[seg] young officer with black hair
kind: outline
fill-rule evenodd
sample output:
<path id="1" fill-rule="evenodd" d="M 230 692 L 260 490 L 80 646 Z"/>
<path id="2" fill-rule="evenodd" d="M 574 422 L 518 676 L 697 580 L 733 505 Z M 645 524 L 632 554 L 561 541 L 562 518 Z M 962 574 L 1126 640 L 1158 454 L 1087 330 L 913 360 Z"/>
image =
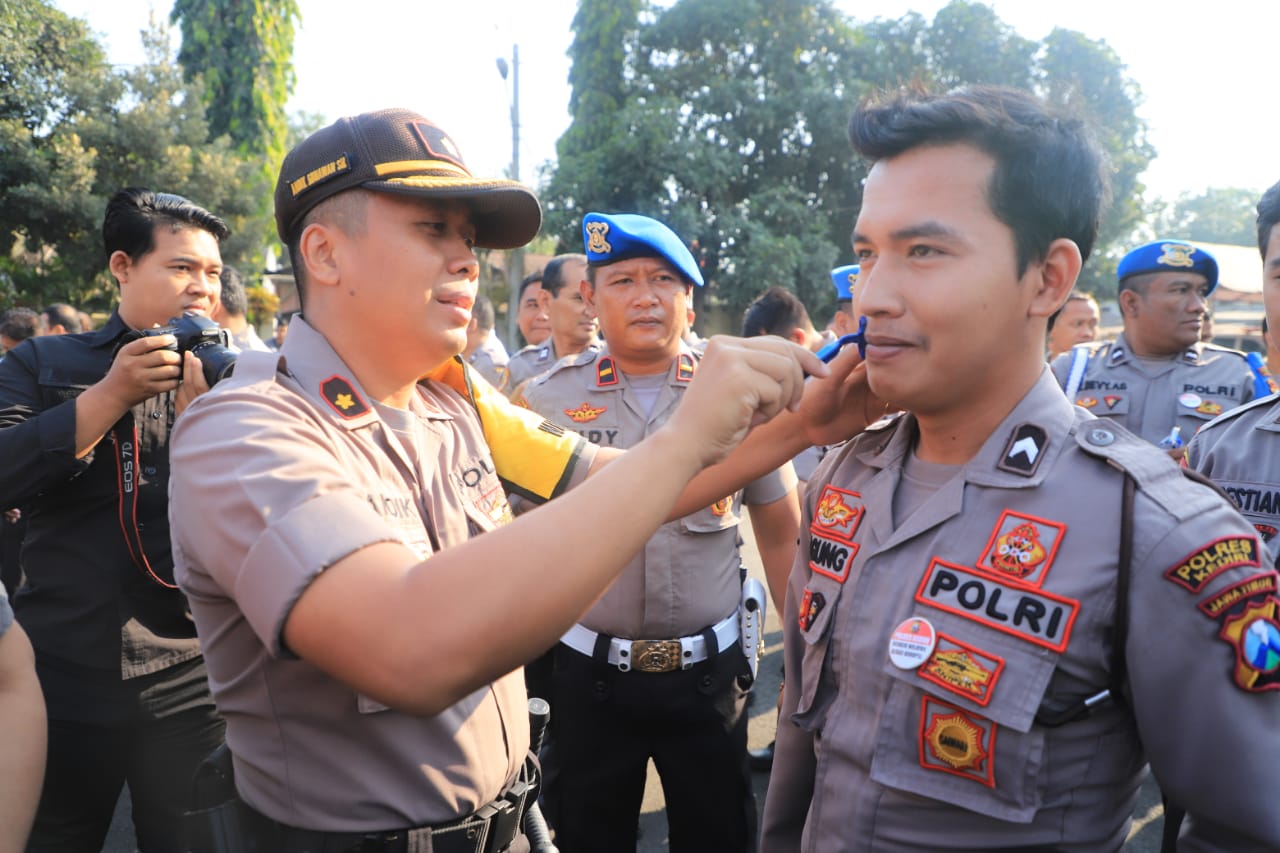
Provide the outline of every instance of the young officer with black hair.
<path id="1" fill-rule="evenodd" d="M 208 386 L 197 358 L 177 351 L 174 335 L 138 335 L 185 313 L 206 317 L 217 295 L 222 264 L 219 245 L 229 232 L 221 219 L 181 197 L 140 188 L 120 190 L 108 203 L 102 227 L 107 264 L 119 287 L 119 306 L 102 329 L 88 333 L 34 338 L 14 350 L 0 366 L 0 505 L 23 505 L 29 524 L 21 559 L 26 581 L 13 606 L 33 645 L 49 717 L 48 770 L 28 851 L 99 851 L 123 785 L 128 784 L 139 848 L 146 853 L 170 853 L 180 845 L 180 823 L 195 766 L 223 740 L 223 723 L 216 713 L 186 600 L 174 583 L 168 524 L 169 436 L 176 416 Z"/>
<path id="2" fill-rule="evenodd" d="M 1189 479 L 1161 452 L 1115 423 L 1094 417 L 1065 398 L 1043 359 L 1046 320 L 1066 299 L 1093 245 L 1106 184 L 1101 155 L 1081 120 L 1053 112 L 1032 94 L 982 86 L 939 95 L 907 92 L 859 108 L 850 124 L 851 141 L 870 166 L 852 242 L 861 266 L 858 306 L 867 321 L 865 366 L 871 390 L 905 409 L 828 454 L 807 487 L 800 552 L 791 577 L 784 620 L 787 681 L 765 814 L 763 850 L 776 851 L 1117 850 L 1123 845 L 1147 761 L 1168 797 L 1188 810 L 1180 850 L 1280 850 L 1280 815 L 1273 796 L 1280 759 L 1276 579 L 1251 527 L 1217 491 Z"/>

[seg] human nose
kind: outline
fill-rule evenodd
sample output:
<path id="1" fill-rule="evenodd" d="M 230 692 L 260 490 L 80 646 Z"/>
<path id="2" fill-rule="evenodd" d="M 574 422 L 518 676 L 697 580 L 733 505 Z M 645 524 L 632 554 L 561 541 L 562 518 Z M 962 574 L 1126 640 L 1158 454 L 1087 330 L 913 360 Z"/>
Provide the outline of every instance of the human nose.
<path id="1" fill-rule="evenodd" d="M 477 280 L 479 273 L 479 264 L 473 248 L 468 241 L 460 239 L 450 261 L 450 270 L 453 274 L 464 275 L 469 280 Z"/>
<path id="2" fill-rule="evenodd" d="M 886 259 L 881 259 L 872 265 L 863 262 L 854 294 L 854 306 L 856 313 L 866 316 L 893 316 L 902 312 L 897 292 L 895 273 Z"/>

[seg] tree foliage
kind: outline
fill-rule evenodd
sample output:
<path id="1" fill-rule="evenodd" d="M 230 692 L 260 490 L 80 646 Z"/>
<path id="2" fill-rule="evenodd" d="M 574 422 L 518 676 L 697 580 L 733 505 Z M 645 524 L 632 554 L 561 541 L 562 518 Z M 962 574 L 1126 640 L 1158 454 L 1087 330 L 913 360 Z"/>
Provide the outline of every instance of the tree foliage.
<path id="1" fill-rule="evenodd" d="M 169 20 L 180 27 L 182 37 L 178 60 L 187 83 L 199 83 L 211 139 L 227 135 L 238 152 L 260 164 L 259 186 L 268 190 L 256 196 L 260 211 L 247 225 L 264 244 L 274 238 L 270 206 L 271 190 L 286 150 L 290 129 L 285 107 L 295 82 L 292 60 L 293 38 L 300 15 L 297 0 L 175 0 Z"/>
<path id="2" fill-rule="evenodd" d="M 1109 155 L 1116 192 L 1105 217 L 1101 250 L 1129 233 L 1141 217 L 1139 176 L 1154 155 L 1135 110 L 1141 95 L 1110 46 L 1072 31 L 1057 29 L 1041 43 L 1021 37 L 985 4 L 954 0 L 929 22 L 917 14 L 859 24 L 842 15 L 826 0 L 682 0 L 659 12 L 633 1 L 580 0 L 573 49 L 573 122 L 558 145 L 559 159 L 545 183 L 548 225 L 566 248 L 579 244 L 579 217 L 588 210 L 641 212 L 664 220 L 695 246 L 709 283 L 705 295 L 735 315 L 767 285 L 788 285 L 820 319 L 835 301 L 826 272 L 837 263 L 851 261 L 848 238 L 860 204 L 865 167 L 849 151 L 845 125 L 856 104 L 872 91 L 918 82 L 940 90 L 980 82 L 1028 88 L 1089 118 Z"/>
<path id="3" fill-rule="evenodd" d="M 1235 188 L 1211 188 L 1198 195 L 1184 194 L 1171 204 L 1165 205 L 1153 218 L 1154 238 L 1178 238 L 1186 240 L 1246 246 L 1256 245 L 1256 204 L 1262 190 Z"/>
<path id="4" fill-rule="evenodd" d="M 227 219 L 235 234 L 222 248 L 227 261 L 241 264 L 261 248 L 246 225 L 260 206 L 251 189 L 257 185 L 258 164 L 237 154 L 226 136 L 210 141 L 198 88 L 186 85 L 171 58 L 168 29 L 157 25 L 143 37 L 148 61 L 135 69 L 113 72 L 83 23 L 55 10 L 47 0 L 13 0 L 0 11 L 0 71 L 4 84 L 0 101 L 0 237 L 0 302 L 40 306 L 60 300 L 85 307 L 107 308 L 116 292 L 106 272 L 99 231 L 107 198 L 123 186 L 141 185 L 184 195 Z"/>

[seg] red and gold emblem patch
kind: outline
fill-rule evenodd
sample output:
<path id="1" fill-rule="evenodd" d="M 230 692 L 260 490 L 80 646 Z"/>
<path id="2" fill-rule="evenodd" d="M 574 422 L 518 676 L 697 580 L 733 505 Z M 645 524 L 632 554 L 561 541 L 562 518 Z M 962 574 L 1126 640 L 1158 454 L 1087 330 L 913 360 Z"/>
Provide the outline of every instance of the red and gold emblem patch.
<path id="1" fill-rule="evenodd" d="M 1113 409 L 1123 398 L 1118 396 L 1108 395 L 1103 398 L 1105 404 L 1108 410 Z"/>
<path id="2" fill-rule="evenodd" d="M 982 652 L 939 631 L 937 646 L 931 656 L 917 672 L 919 676 L 957 695 L 983 706 L 988 704 L 1005 665 L 1003 658 Z"/>
<path id="3" fill-rule="evenodd" d="M 1005 510 L 998 521 L 978 563 L 977 568 L 988 570 L 1007 578 L 1012 577 L 1037 587 L 1043 584 L 1066 530 L 1065 524 Z"/>
<path id="4" fill-rule="evenodd" d="M 729 513 L 733 503 L 732 496 L 718 500 L 712 504 L 709 508 L 712 514 L 718 517 L 723 517 Z"/>
<path id="5" fill-rule="evenodd" d="M 607 407 L 591 407 L 585 400 L 579 407 L 572 409 L 567 409 L 563 410 L 566 415 L 576 423 L 586 423 L 594 420 L 607 411 Z"/>
<path id="6" fill-rule="evenodd" d="M 994 761 L 995 725 L 991 721 L 969 715 L 960 709 L 926 696 L 921 705 L 920 764 L 926 769 L 944 772 L 970 779 L 986 786 L 995 788 Z"/>
<path id="7" fill-rule="evenodd" d="M 807 632 L 815 622 L 825 606 L 825 596 L 821 593 L 805 588 L 798 616 L 799 627 L 802 632 Z"/>
<path id="8" fill-rule="evenodd" d="M 1196 407 L 1195 411 L 1202 414 L 1213 416 L 1221 414 L 1224 407 L 1220 404 L 1212 401 L 1206 400 Z"/>
<path id="9" fill-rule="evenodd" d="M 861 494 L 827 485 L 819 496 L 811 526 L 811 532 L 852 542 L 865 510 Z"/>
<path id="10" fill-rule="evenodd" d="M 1089 409 L 1094 408 L 1098 402 L 1097 398 L 1093 397 L 1082 397 L 1077 399 L 1076 405 Z"/>

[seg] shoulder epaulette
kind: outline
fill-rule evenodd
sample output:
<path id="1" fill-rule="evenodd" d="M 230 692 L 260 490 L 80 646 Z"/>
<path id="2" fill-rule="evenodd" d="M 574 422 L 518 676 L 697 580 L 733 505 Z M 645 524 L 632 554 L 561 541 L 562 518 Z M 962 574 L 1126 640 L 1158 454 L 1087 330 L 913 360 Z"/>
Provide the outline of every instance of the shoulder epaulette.
<path id="1" fill-rule="evenodd" d="M 1115 422 L 1104 419 L 1093 418 L 1077 424 L 1073 431 L 1075 442 L 1084 453 L 1101 460 L 1131 477 L 1142 492 L 1178 521 L 1185 521 L 1212 508 L 1220 500 L 1210 490 L 1196 489 L 1190 492 L 1187 487 L 1188 481 L 1179 466 L 1171 461 L 1165 453 L 1146 441 L 1134 435 Z"/>

